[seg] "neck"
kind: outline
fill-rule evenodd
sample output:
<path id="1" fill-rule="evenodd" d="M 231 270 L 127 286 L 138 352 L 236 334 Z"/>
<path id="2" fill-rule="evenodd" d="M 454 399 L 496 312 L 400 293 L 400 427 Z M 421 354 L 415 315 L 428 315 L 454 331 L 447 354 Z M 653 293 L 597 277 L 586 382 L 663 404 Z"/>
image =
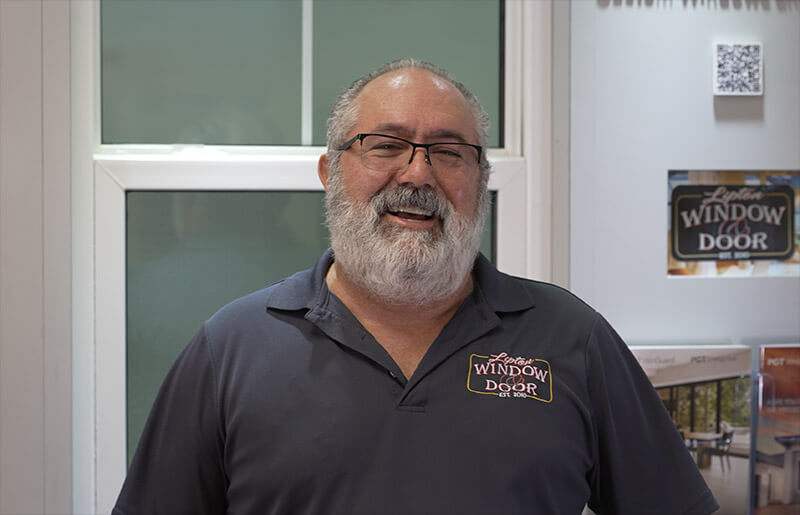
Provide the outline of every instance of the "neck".
<path id="1" fill-rule="evenodd" d="M 423 304 L 404 302 L 404 299 L 388 298 L 377 296 L 351 281 L 338 263 L 334 262 L 329 269 L 326 276 L 326 280 L 329 290 L 333 293 L 360 319 L 359 314 L 382 320 L 390 321 L 396 318 L 403 320 L 405 325 L 411 322 L 422 322 L 446 316 L 448 320 L 455 312 L 467 296 L 472 292 L 473 282 L 471 273 L 466 274 L 461 285 L 452 295 Z"/>
<path id="2" fill-rule="evenodd" d="M 472 292 L 473 284 L 471 273 L 466 274 L 461 285 L 453 295 L 424 305 L 403 303 L 394 299 L 377 298 L 350 280 L 335 261 L 327 273 L 326 280 L 329 290 L 339 298 L 362 325 L 388 353 L 394 360 L 407 378 L 411 377 L 425 353 L 454 314 L 463 301 Z"/>

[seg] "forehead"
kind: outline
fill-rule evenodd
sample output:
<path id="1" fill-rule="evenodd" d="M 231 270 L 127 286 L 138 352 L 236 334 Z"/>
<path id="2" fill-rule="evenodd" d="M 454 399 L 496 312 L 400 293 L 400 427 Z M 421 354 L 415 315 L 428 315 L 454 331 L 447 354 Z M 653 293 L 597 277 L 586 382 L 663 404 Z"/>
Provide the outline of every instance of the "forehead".
<path id="1" fill-rule="evenodd" d="M 357 98 L 358 115 L 355 128 L 357 132 L 387 132 L 410 138 L 420 139 L 451 135 L 469 142 L 475 142 L 477 137 L 476 124 L 469 104 L 461 92 L 447 80 L 425 70 L 409 68 L 385 74 L 375 79 L 364 88 Z"/>

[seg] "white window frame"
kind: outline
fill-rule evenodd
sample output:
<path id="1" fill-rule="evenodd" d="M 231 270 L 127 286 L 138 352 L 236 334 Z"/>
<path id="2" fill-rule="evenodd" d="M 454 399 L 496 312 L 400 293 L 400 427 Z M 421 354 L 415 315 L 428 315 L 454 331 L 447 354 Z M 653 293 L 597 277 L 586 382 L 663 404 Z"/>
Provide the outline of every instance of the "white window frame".
<path id="1" fill-rule="evenodd" d="M 326 150 L 322 147 L 138 146 L 100 145 L 99 72 L 99 2 L 72 2 L 73 218 L 74 335 L 73 396 L 73 508 L 76 513 L 108 513 L 112 508 L 126 472 L 125 289 L 125 197 L 127 191 L 226 190 L 291 190 L 322 191 L 316 172 L 317 159 Z M 510 1 L 506 4 L 504 117 L 505 148 L 487 151 L 494 170 L 488 187 L 496 193 L 496 256 L 499 269 L 515 275 L 548 279 L 549 258 L 549 163 L 550 121 L 549 112 L 551 0 L 526 3 Z M 524 154 L 536 151 L 537 159 L 526 159 Z M 525 48 L 537 49 L 525 56 Z"/>

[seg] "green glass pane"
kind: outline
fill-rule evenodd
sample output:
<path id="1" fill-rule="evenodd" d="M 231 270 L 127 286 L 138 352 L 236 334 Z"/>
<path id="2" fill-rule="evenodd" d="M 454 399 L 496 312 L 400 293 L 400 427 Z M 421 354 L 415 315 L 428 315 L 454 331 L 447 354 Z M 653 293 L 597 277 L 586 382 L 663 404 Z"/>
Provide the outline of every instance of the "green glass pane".
<path id="1" fill-rule="evenodd" d="M 317 192 L 129 192 L 126 197 L 127 359 L 127 419 L 128 459 L 132 457 L 142 429 L 158 389 L 168 369 L 179 353 L 205 320 L 226 303 L 313 265 L 328 245 L 328 235 L 323 223 L 323 193 Z M 495 216 L 491 214 L 484 232 L 481 249 L 488 258 L 493 259 Z"/>
<path id="2" fill-rule="evenodd" d="M 709 382 L 694 385 L 694 431 L 707 431 L 712 432 L 717 430 L 717 382 Z"/>
<path id="3" fill-rule="evenodd" d="M 262 145 L 300 144 L 301 96 L 301 2 L 293 0 L 238 1 L 234 0 L 101 0 L 102 142 L 107 143 L 169 144 L 182 143 Z"/>
<path id="4" fill-rule="evenodd" d="M 493 263 L 496 263 L 496 209 L 497 195 L 495 191 L 490 191 L 491 205 L 481 236 L 479 251 Z"/>
<path id="5" fill-rule="evenodd" d="M 751 384 L 749 376 L 725 380 L 721 382 L 721 420 L 735 427 L 750 426 L 750 412 Z"/>
<path id="6" fill-rule="evenodd" d="M 691 386 L 681 386 L 677 388 L 677 396 L 678 400 L 676 414 L 676 424 L 680 430 L 692 431 L 691 422 L 691 404 L 692 406 L 691 390 Z"/>
<path id="7" fill-rule="evenodd" d="M 323 225 L 322 192 L 132 192 L 127 194 L 127 399 L 128 452 L 131 457 L 154 398 L 166 372 L 180 351 L 208 317 L 226 303 L 313 265 L 327 246 L 327 232 Z"/>
<path id="8" fill-rule="evenodd" d="M 412 57 L 431 62 L 446 69 L 475 93 L 491 117 L 490 147 L 502 146 L 500 131 L 502 124 L 503 19 L 501 14 L 502 0 L 471 0 L 467 1 L 445 0 L 316 0 L 313 5 L 313 140 L 316 145 L 326 144 L 326 121 L 336 96 L 359 77 L 394 59 Z"/>

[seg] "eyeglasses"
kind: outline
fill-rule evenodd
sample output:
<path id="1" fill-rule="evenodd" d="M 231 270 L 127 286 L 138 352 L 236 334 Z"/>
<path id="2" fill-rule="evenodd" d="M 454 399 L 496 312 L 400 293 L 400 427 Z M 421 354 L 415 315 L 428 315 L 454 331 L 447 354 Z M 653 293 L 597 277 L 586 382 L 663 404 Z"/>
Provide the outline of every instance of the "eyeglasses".
<path id="1" fill-rule="evenodd" d="M 398 172 L 406 169 L 413 159 L 417 148 L 425 149 L 425 160 L 434 170 L 453 173 L 460 172 L 473 168 L 479 163 L 483 147 L 467 143 L 453 142 L 441 142 L 424 144 L 416 143 L 394 136 L 372 133 L 359 133 L 345 143 L 337 150 L 344 151 L 350 148 L 356 140 L 360 141 L 362 164 L 369 169 L 382 172 Z"/>

